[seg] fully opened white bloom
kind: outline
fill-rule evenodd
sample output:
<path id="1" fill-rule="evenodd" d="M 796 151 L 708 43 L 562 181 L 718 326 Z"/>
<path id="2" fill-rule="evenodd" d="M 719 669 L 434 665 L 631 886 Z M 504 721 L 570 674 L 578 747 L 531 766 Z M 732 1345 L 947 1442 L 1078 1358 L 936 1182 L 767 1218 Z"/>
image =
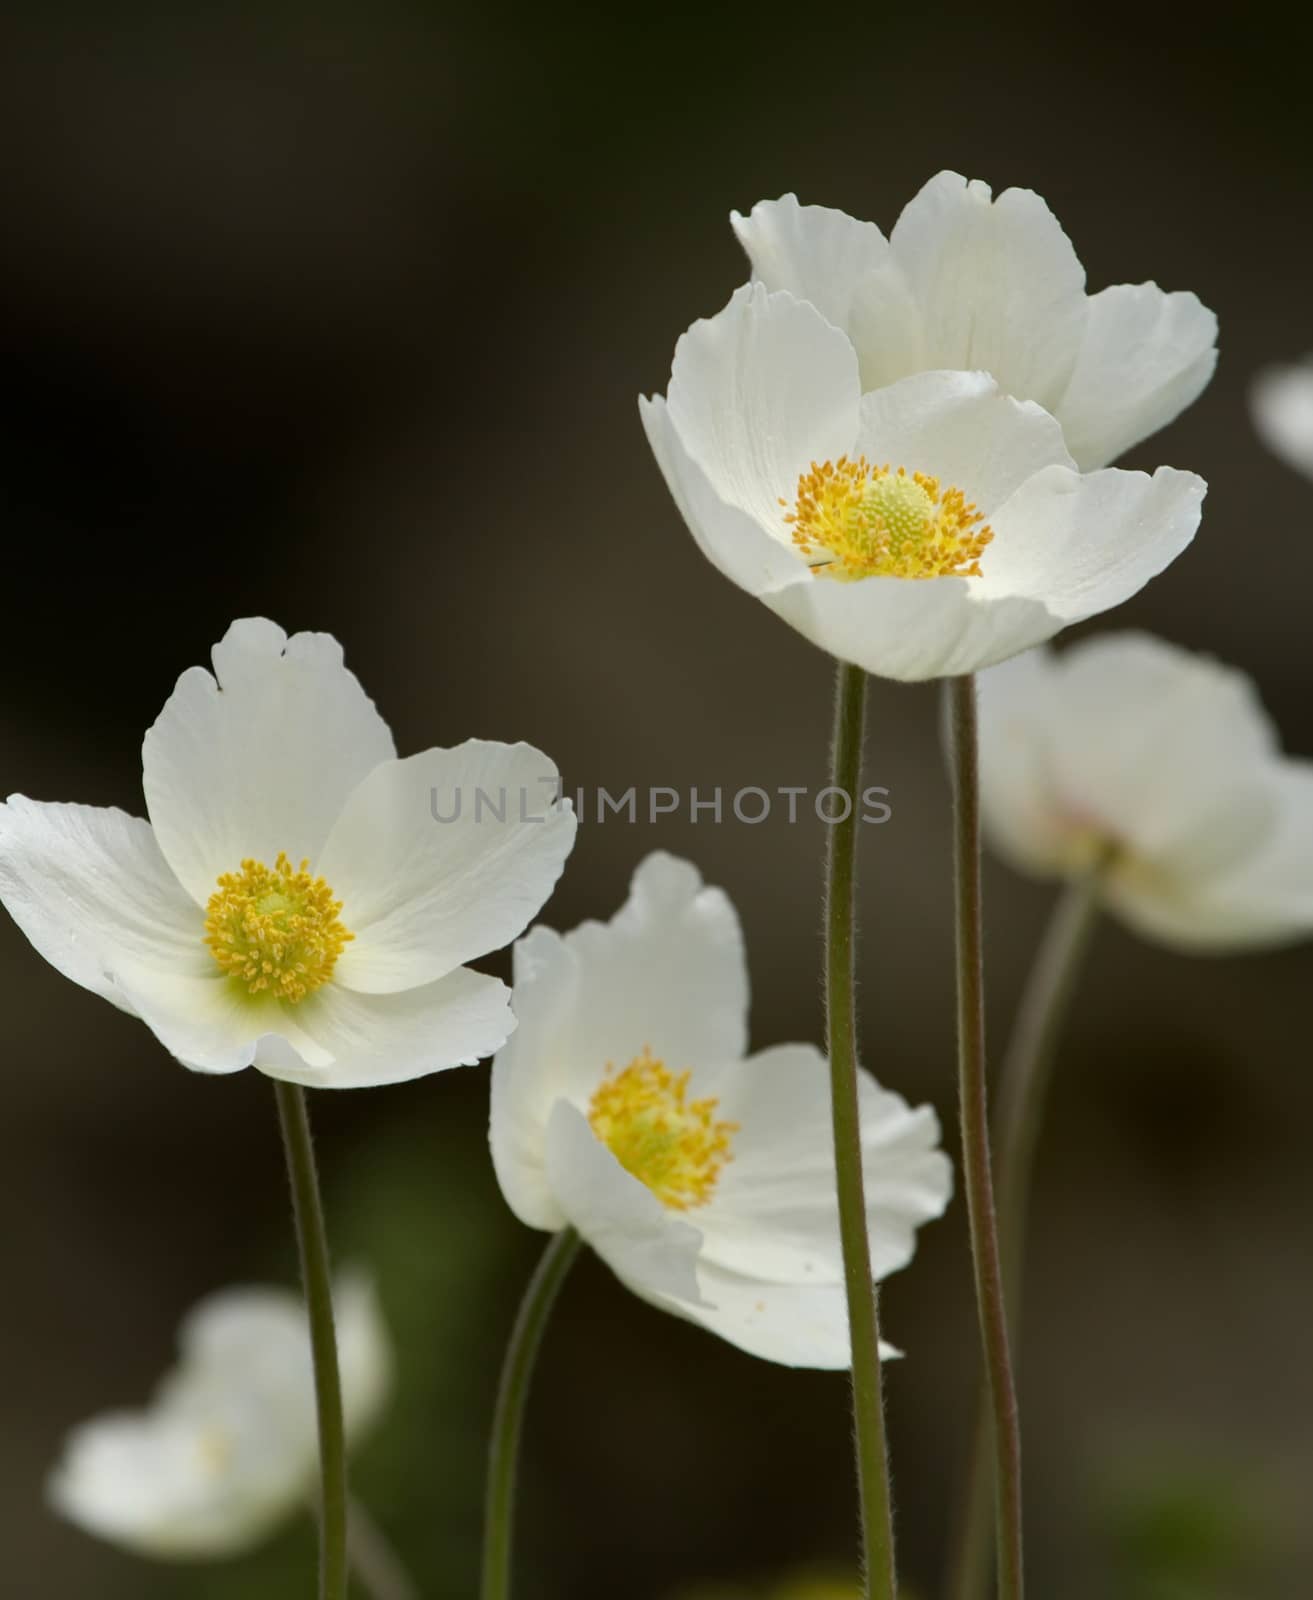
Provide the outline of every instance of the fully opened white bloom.
<path id="1" fill-rule="evenodd" d="M 1105 861 L 1104 897 L 1108 907 L 1145 935 L 1184 948 L 1224 950 L 1280 942 L 1313 932 L 1313 762 L 1287 758 L 1247 676 L 1146 635 L 1124 632 L 1081 642 L 1059 653 L 1037 650 L 986 673 L 980 680 L 981 793 L 985 833 L 999 853 L 1023 870 L 1046 876 L 1073 876 Z"/>
<path id="2" fill-rule="evenodd" d="M 728 577 L 829 653 L 877 675 L 909 681 L 965 673 L 996 663 L 1130 597 L 1180 553 L 1197 529 L 1205 485 L 1193 475 L 1161 467 L 1153 476 L 1110 469 L 1082 474 L 1070 454 L 1060 424 L 1038 404 L 1011 396 L 985 371 L 926 371 L 871 390 L 852 337 L 811 302 L 757 283 L 740 289 L 718 316 L 696 323 L 678 342 L 667 396 L 639 402 L 648 437 L 675 501 L 704 553 Z"/>
<path id="3" fill-rule="evenodd" d="M 68 977 L 145 1022 L 173 1055 L 193 1070 L 222 1073 L 253 1065 L 272 1076 L 313 1086 L 346 1087 L 398 1081 L 490 1055 L 515 1026 L 505 985 L 462 964 L 505 944 L 523 929 L 548 897 L 574 840 L 575 818 L 553 797 L 559 779 L 554 765 L 533 747 L 477 741 L 398 759 L 389 730 L 328 634 L 287 634 L 267 619 L 236 621 L 213 651 L 214 671 L 188 669 L 144 740 L 142 777 L 149 823 L 116 809 L 35 802 L 17 795 L 0 807 L 0 898 L 37 950 Z"/>
<path id="4" fill-rule="evenodd" d="M 309 1507 L 317 1478 L 318 1449 L 311 1355 L 304 1306 L 286 1290 L 254 1287 L 220 1291 L 199 1304 L 185 1320 L 179 1334 L 180 1359 L 161 1384 L 148 1409 L 98 1416 L 73 1430 L 48 1486 L 54 1508 L 87 1531 L 143 1554 L 173 1558 L 204 1558 L 240 1553 L 256 1543 L 292 1513 Z M 390 1387 L 391 1352 L 374 1293 L 362 1279 L 344 1278 L 334 1297 L 348 1441 L 354 1441 L 377 1417 Z"/>
<path id="5" fill-rule="evenodd" d="M 1165 426 L 1198 396 L 1216 368 L 1217 318 L 1191 292 L 1164 293 L 1154 284 L 1118 285 L 1087 296 L 1084 270 L 1069 239 L 1044 201 L 1033 191 L 1011 188 L 993 200 L 989 186 L 945 170 L 929 181 L 903 211 L 887 240 L 877 227 L 826 207 L 800 205 L 793 195 L 757 204 L 746 218 L 734 213 L 731 220 L 758 282 L 808 301 L 850 338 L 858 355 L 863 389 L 869 391 L 919 372 L 939 369 L 984 370 L 1012 397 L 1036 402 L 1060 422 L 1069 453 L 1084 471 L 1106 465 L 1136 443 Z"/>
<path id="6" fill-rule="evenodd" d="M 738 917 L 722 890 L 704 887 L 693 865 L 659 852 L 639 865 L 628 900 L 609 924 L 587 922 L 564 937 L 538 926 L 515 945 L 514 1001 L 521 1025 L 492 1065 L 491 1146 L 502 1191 L 520 1220 L 541 1230 L 573 1226 L 629 1288 L 660 1307 L 697 1322 L 753 1354 L 798 1367 L 847 1368 L 850 1354 L 838 1221 L 827 1064 L 814 1047 L 787 1044 L 747 1056 L 748 978 Z M 863 1072 L 859 1083 L 872 1264 L 877 1279 L 908 1263 L 918 1225 L 942 1213 L 951 1192 L 951 1170 L 931 1107 L 913 1110 Z"/>
<path id="7" fill-rule="evenodd" d="M 1306 475 L 1313 476 L 1313 355 L 1300 364 L 1270 368 L 1258 374 L 1251 388 L 1251 408 L 1256 427 L 1265 444 L 1278 456 Z"/>

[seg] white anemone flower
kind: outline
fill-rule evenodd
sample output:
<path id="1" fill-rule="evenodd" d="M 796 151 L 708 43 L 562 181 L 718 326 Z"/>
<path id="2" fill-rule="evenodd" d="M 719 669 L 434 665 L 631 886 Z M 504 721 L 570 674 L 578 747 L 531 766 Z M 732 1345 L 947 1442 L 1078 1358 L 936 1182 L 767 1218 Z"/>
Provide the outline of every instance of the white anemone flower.
<path id="1" fill-rule="evenodd" d="M 703 552 L 724 574 L 833 656 L 879 676 L 910 681 L 968 673 L 1006 658 L 1130 597 L 1183 551 L 1197 529 L 1205 486 L 1199 477 L 1164 467 L 1153 473 L 1078 470 L 1058 421 L 1034 401 L 1014 398 L 986 371 L 925 371 L 870 389 L 852 337 L 809 300 L 758 283 L 743 287 L 717 316 L 694 324 L 677 344 L 667 396 L 639 401 L 646 432 L 675 502 Z"/>
<path id="2" fill-rule="evenodd" d="M 1313 355 L 1298 364 L 1273 367 L 1259 373 L 1251 386 L 1251 412 L 1260 436 L 1271 451 L 1298 471 L 1313 478 Z"/>
<path id="3" fill-rule="evenodd" d="M 658 852 L 638 866 L 627 901 L 610 923 L 585 922 L 565 937 L 538 926 L 515 945 L 514 996 L 520 1027 L 492 1064 L 491 1147 L 501 1188 L 520 1221 L 544 1231 L 573 1227 L 629 1288 L 651 1303 L 706 1327 L 749 1353 L 792 1366 L 839 1369 L 850 1364 L 826 1060 L 811 1046 L 790 1043 L 747 1056 L 748 979 L 739 920 L 726 894 L 704 885 L 692 864 Z M 951 1194 L 951 1173 L 933 1108 L 912 1109 L 863 1071 L 860 1080 L 862 1136 L 873 1271 L 881 1279 L 911 1260 L 918 1225 L 941 1214 Z"/>
<path id="4" fill-rule="evenodd" d="M 143 745 L 143 784 L 149 823 L 113 808 L 38 803 L 16 794 L 0 807 L 0 898 L 35 948 L 67 977 L 142 1020 L 179 1062 L 200 1072 L 227 1073 L 252 1065 L 273 1077 L 311 1086 L 348 1087 L 399 1081 L 492 1054 L 515 1026 L 505 985 L 462 964 L 506 944 L 528 924 L 552 890 L 574 838 L 575 820 L 567 804 L 552 799 L 560 780 L 551 761 L 531 746 L 472 741 L 399 759 L 389 730 L 328 634 L 287 634 L 270 620 L 237 620 L 213 651 L 214 675 L 199 666 L 185 671 Z"/>
<path id="5" fill-rule="evenodd" d="M 980 678 L 981 808 L 986 836 L 999 854 L 1024 872 L 1067 878 L 1101 867 L 1103 900 L 1108 908 L 1148 938 L 1191 951 L 1225 951 L 1288 941 L 1313 932 L 1313 762 L 1285 757 L 1250 680 L 1241 673 L 1147 635 L 1122 632 L 1079 642 L 1060 653 L 1038 649 L 992 670 Z"/>
<path id="6" fill-rule="evenodd" d="M 1216 367 L 1217 318 L 1191 292 L 1163 292 L 1155 283 L 1120 284 L 1087 296 L 1084 270 L 1068 237 L 1041 196 L 1015 187 L 993 198 L 989 186 L 946 170 L 930 180 L 904 209 L 887 240 L 877 227 L 830 208 L 800 205 L 793 195 L 757 204 L 746 218 L 734 212 L 731 219 L 757 281 L 807 301 L 850 338 L 858 356 L 864 392 L 928 370 L 985 370 L 1014 398 L 1035 401 L 1060 422 L 1069 453 L 1083 471 L 1102 467 L 1174 419 L 1204 388 Z"/>
<path id="7" fill-rule="evenodd" d="M 295 1512 L 310 1508 L 317 1481 L 318 1448 L 311 1354 L 304 1306 L 290 1291 L 241 1286 L 218 1292 L 196 1306 L 179 1329 L 179 1361 L 162 1382 L 148 1408 L 98 1416 L 72 1430 L 47 1488 L 54 1509 L 86 1531 L 138 1553 L 162 1558 L 201 1559 L 238 1554 L 252 1547 Z M 347 1440 L 355 1442 L 380 1413 L 391 1383 L 391 1350 L 373 1289 L 362 1278 L 346 1277 L 334 1293 Z"/>

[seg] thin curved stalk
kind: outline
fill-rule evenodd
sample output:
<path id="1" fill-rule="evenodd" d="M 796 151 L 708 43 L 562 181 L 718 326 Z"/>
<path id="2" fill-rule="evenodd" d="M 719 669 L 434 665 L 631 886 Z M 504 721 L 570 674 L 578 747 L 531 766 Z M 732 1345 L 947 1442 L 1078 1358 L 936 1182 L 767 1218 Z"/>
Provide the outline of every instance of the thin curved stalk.
<path id="1" fill-rule="evenodd" d="M 1072 883 L 1058 900 L 1029 974 L 1004 1061 L 995 1133 L 995 1146 L 999 1163 L 999 1228 L 1005 1291 L 1013 1349 L 1019 1344 L 1025 1244 L 1035 1153 L 1055 1063 L 1057 1045 L 1096 924 L 1105 862 L 1099 862 L 1090 872 Z M 956 1600 L 987 1600 L 992 1539 L 989 1511 L 993 1479 L 987 1398 L 982 1394 L 973 1435 L 967 1485 L 949 1593 Z"/>
<path id="2" fill-rule="evenodd" d="M 840 1230 L 852 1349 L 852 1393 L 865 1589 L 868 1600 L 897 1600 L 889 1465 L 883 1404 L 877 1301 L 871 1266 L 863 1176 L 858 1087 L 854 966 L 856 858 L 866 681 L 861 669 L 841 663 L 837 672 L 831 783 L 848 798 L 846 816 L 829 827 L 826 914 L 826 1008 Z"/>
<path id="3" fill-rule="evenodd" d="M 563 1282 L 583 1243 L 577 1232 L 567 1227 L 552 1237 L 530 1281 L 519 1310 L 504 1359 L 494 1415 L 486 1488 L 481 1600 L 509 1600 L 512 1580 L 514 1502 L 520 1439 L 531 1380 L 546 1324 Z"/>
<path id="4" fill-rule="evenodd" d="M 319 1501 L 320 1515 L 319 1600 L 347 1600 L 348 1579 L 346 1450 L 340 1378 L 334 1324 L 331 1277 L 325 1223 L 304 1090 L 298 1085 L 275 1079 L 274 1087 L 289 1175 L 310 1334 L 318 1422 L 321 1477 Z"/>
<path id="5" fill-rule="evenodd" d="M 1098 917 L 1103 869 L 1101 865 L 1069 886 L 1056 905 L 1023 996 L 1002 1072 L 996 1134 L 1001 1173 L 1000 1240 L 1012 1339 L 1018 1341 L 1024 1249 L 1035 1153 L 1049 1095 L 1058 1040 L 1085 961 Z"/>
<path id="6" fill-rule="evenodd" d="M 946 679 L 953 779 L 958 1021 L 958 1080 L 964 1175 L 980 1331 L 989 1395 L 996 1489 L 995 1496 L 999 1600 L 1022 1600 L 1024 1589 L 1020 1425 L 1011 1361 L 1009 1331 L 991 1169 L 986 1071 L 976 683 L 973 675 Z"/>

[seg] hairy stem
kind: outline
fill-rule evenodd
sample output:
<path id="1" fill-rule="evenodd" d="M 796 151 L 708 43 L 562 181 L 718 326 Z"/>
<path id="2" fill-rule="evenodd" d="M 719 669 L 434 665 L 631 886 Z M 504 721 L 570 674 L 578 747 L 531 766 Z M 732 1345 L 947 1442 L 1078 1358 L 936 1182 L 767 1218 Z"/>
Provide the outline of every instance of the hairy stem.
<path id="1" fill-rule="evenodd" d="M 1056 1057 L 1056 1048 L 1097 920 L 1099 893 L 1106 863 L 1102 861 L 1067 888 L 1055 907 L 1029 975 L 1004 1061 L 998 1110 L 995 1120 L 995 1146 L 999 1161 L 999 1228 L 1005 1292 L 1013 1347 L 1018 1345 L 1025 1244 L 1034 1158 Z M 982 1393 L 975 1423 L 961 1524 L 954 1545 L 954 1566 L 949 1592 L 954 1600 L 986 1600 L 989 1590 L 989 1564 L 993 1546 L 990 1510 L 994 1467 L 989 1453 L 989 1398 Z"/>
<path id="2" fill-rule="evenodd" d="M 866 1600 L 897 1600 L 889 1465 L 883 1404 L 877 1301 L 871 1266 L 863 1176 L 859 1104 L 854 971 L 856 855 L 866 684 L 864 672 L 841 662 L 837 670 L 831 784 L 848 798 L 846 815 L 829 827 L 827 874 L 825 983 L 832 1108 L 841 1239 L 852 1351 L 852 1396 Z"/>
<path id="3" fill-rule="evenodd" d="M 995 1500 L 999 1600 L 1022 1600 L 1024 1587 L 1020 1424 L 1011 1361 L 1008 1322 L 991 1169 L 986 1071 L 976 686 L 973 675 L 947 679 L 953 784 L 958 1018 L 958 1077 L 963 1166 L 980 1333 L 988 1387 L 996 1488 Z"/>

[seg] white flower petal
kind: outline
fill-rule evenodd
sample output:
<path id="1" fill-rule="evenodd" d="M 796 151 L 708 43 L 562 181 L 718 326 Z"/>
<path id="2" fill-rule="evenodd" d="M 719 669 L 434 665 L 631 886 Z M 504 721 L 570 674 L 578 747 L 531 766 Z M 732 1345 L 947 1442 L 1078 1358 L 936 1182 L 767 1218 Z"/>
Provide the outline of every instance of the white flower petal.
<path id="1" fill-rule="evenodd" d="M 164 860 L 149 823 L 114 808 L 39 803 L 17 794 L 0 807 L 0 899 L 38 952 L 66 976 L 128 1012 L 133 1005 L 113 978 L 115 970 L 127 964 L 192 975 L 218 972 L 203 943 L 203 918 Z"/>
<path id="2" fill-rule="evenodd" d="M 1103 848 L 1115 850 L 1101 891 L 1108 907 L 1146 936 L 1192 950 L 1232 949 L 1287 940 L 1313 931 L 1313 765 L 1282 758 L 1273 727 L 1246 675 L 1149 636 L 1127 632 L 1096 637 L 1054 655 L 1039 651 L 985 675 L 981 685 L 982 806 L 989 839 L 1019 865 L 1043 873 L 1066 875 L 1088 869 Z"/>
<path id="3" fill-rule="evenodd" d="M 850 341 L 812 306 L 783 292 L 770 295 L 760 284 L 743 286 L 718 315 L 695 323 L 677 343 L 667 397 L 668 418 L 690 458 L 700 466 L 719 499 L 748 513 L 765 529 L 788 543 L 784 512 L 795 502 L 799 478 L 814 460 L 823 461 L 849 452 L 856 433 L 860 392 L 857 358 Z"/>
<path id="4" fill-rule="evenodd" d="M 747 217 L 731 212 L 731 224 L 748 257 L 753 278 L 770 291 L 784 291 L 815 306 L 822 316 L 840 330 L 848 331 L 855 293 L 866 276 L 888 265 L 890 247 L 878 227 L 868 222 L 860 222 L 838 209 L 802 204 L 790 193 L 777 200 L 756 203 Z"/>
<path id="5" fill-rule="evenodd" d="M 989 186 L 945 171 L 929 181 L 903 211 L 890 237 L 890 247 L 921 310 L 925 333 L 924 364 L 930 368 L 989 371 L 1009 394 L 1036 401 L 1051 411 L 1073 373 L 1085 321 L 1084 271 L 1065 233 L 1044 201 L 1030 190 L 1009 189 L 992 202 Z"/>
<path id="6" fill-rule="evenodd" d="M 271 865 L 279 852 L 315 861 L 350 792 L 377 764 L 396 755 L 390 732 L 354 675 L 345 668 L 341 646 L 328 634 L 303 633 L 287 638 L 282 629 L 262 618 L 235 622 L 213 652 L 215 676 L 198 666 L 185 672 L 143 744 L 143 784 L 148 811 L 165 858 L 198 904 L 205 905 L 221 873 L 233 871 L 249 856 Z"/>
<path id="7" fill-rule="evenodd" d="M 704 1301 L 700 1307 L 668 1300 L 665 1308 L 701 1325 L 751 1355 L 784 1365 L 808 1369 L 845 1370 L 852 1364 L 846 1297 L 842 1284 L 766 1284 L 712 1263 L 699 1264 L 699 1280 Z M 881 1356 L 888 1360 L 901 1353 L 881 1341 Z"/>
<path id="8" fill-rule="evenodd" d="M 349 1270 L 339 1274 L 334 1285 L 334 1311 L 343 1397 L 344 1421 L 349 1441 L 355 1441 L 375 1424 L 388 1399 L 393 1386 L 394 1366 L 392 1347 L 375 1286 L 366 1274 Z"/>
<path id="9" fill-rule="evenodd" d="M 343 904 L 342 919 L 354 936 L 337 962 L 333 978 L 346 987 L 368 993 L 388 993 L 428 983 L 462 963 L 502 946 L 521 932 L 550 894 L 574 841 L 576 820 L 568 804 L 559 800 L 561 778 L 553 762 L 530 745 L 471 740 L 452 750 L 435 749 L 377 766 L 351 794 L 323 850 L 319 868 Z"/>
<path id="10" fill-rule="evenodd" d="M 148 1409 L 95 1419 L 72 1432 L 49 1489 L 56 1508 L 89 1531 L 149 1555 L 194 1559 L 234 1554 L 253 1546 L 302 1504 L 312 1485 L 316 1453 L 313 1389 L 304 1314 L 294 1296 L 278 1289 L 225 1290 L 201 1303 L 183 1323 L 179 1363 L 163 1378 Z"/>
<path id="11" fill-rule="evenodd" d="M 691 1091 L 717 1095 L 716 1116 L 739 1124 L 731 1145 L 732 1157 L 720 1175 L 710 1202 L 689 1216 L 704 1234 L 702 1260 L 764 1283 L 843 1284 L 828 1065 L 822 1054 L 810 1046 L 785 1044 L 721 1070 L 709 1084 L 695 1075 Z M 943 1213 L 952 1189 L 951 1165 L 939 1147 L 939 1127 L 932 1108 L 910 1109 L 901 1097 L 883 1090 L 868 1073 L 861 1073 L 859 1093 L 872 1268 L 879 1279 L 907 1264 L 914 1252 L 916 1226 Z"/>
<path id="12" fill-rule="evenodd" d="M 511 1207 L 529 1226 L 561 1227 L 561 1211 L 545 1172 L 545 1131 L 557 1099 L 565 1098 L 585 1111 L 609 1064 L 622 1068 L 648 1048 L 674 1071 L 741 1057 L 747 1042 L 748 979 L 740 925 L 733 906 L 721 889 L 705 886 L 692 863 L 655 851 L 637 867 L 626 902 L 608 925 L 589 921 L 565 936 L 537 927 L 514 948 L 514 1006 L 520 1025 L 494 1061 L 490 1137 L 498 1177 Z"/>
<path id="13" fill-rule="evenodd" d="M 608 924 L 586 922 L 563 938 L 574 969 L 572 1002 L 568 1012 L 553 1012 L 551 1026 L 528 1026 L 518 1031 L 511 1048 L 533 1062 L 533 1077 L 550 1086 L 552 1100 L 562 1095 L 585 1107 L 609 1063 L 622 1068 L 647 1048 L 673 1070 L 740 1057 L 746 1048 L 748 981 L 740 924 L 734 908 L 722 890 L 705 885 L 693 864 L 658 850 L 644 859 L 634 874 L 626 902 Z M 565 968 L 557 966 L 531 974 L 517 967 L 517 1004 L 538 983 L 562 984 Z"/>
<path id="14" fill-rule="evenodd" d="M 846 328 L 857 352 L 863 390 L 868 392 L 888 385 L 900 379 L 933 369 L 936 364 L 927 357 L 927 335 L 920 306 L 898 262 L 891 256 L 884 266 L 866 276 L 856 290 Z"/>
<path id="15" fill-rule="evenodd" d="M 803 574 L 807 565 L 799 552 L 738 507 L 725 504 L 713 490 L 701 468 L 691 459 L 672 426 L 666 401 L 660 396 L 640 399 L 640 415 L 652 449 L 674 501 L 703 554 L 736 585 L 755 596 Z"/>
<path id="16" fill-rule="evenodd" d="M 160 1391 L 167 1398 L 187 1390 L 189 1401 L 199 1388 L 211 1394 L 217 1390 L 246 1391 L 284 1412 L 279 1428 L 304 1432 L 311 1453 L 317 1448 L 313 1376 L 306 1309 L 300 1297 L 286 1289 L 260 1285 L 237 1285 L 211 1293 L 191 1309 L 179 1328 L 180 1364 Z M 390 1388 L 392 1361 L 389 1337 L 372 1280 L 359 1270 L 348 1269 L 338 1274 L 332 1291 L 345 1421 L 352 1441 L 376 1420 Z"/>
<path id="17" fill-rule="evenodd" d="M 809 576 L 761 596 L 769 607 L 820 648 L 875 675 L 902 681 L 916 681 L 971 672 L 989 666 L 1054 635 L 1066 621 L 1051 611 L 1038 599 L 1007 595 L 988 596 L 980 578 L 908 579 L 873 577 L 848 583 Z"/>
<path id="18" fill-rule="evenodd" d="M 114 969 L 114 980 L 134 1011 L 147 1025 L 168 1052 L 189 1069 L 207 1073 L 232 1073 L 253 1064 L 257 1041 L 266 1030 L 281 1025 L 282 1008 L 266 996 L 252 997 L 241 984 L 224 976 L 212 962 L 213 974 L 202 976 L 166 972 L 124 963 Z"/>
<path id="19" fill-rule="evenodd" d="M 1061 715 L 1053 658 L 1048 650 L 1038 647 L 984 671 L 978 682 L 980 792 L 983 830 L 991 846 L 1017 869 L 1041 873 L 1063 870 L 1072 845 L 1072 820 L 1060 787 L 1050 742 L 1053 719 Z"/>
<path id="20" fill-rule="evenodd" d="M 1108 469 L 1082 477 L 1061 467 L 1049 467 L 1028 481 L 989 518 L 995 536 L 981 562 L 984 577 L 972 580 L 981 600 L 1007 596 L 1029 596 L 1052 611 L 1064 625 L 1099 613 L 1127 600 L 1187 548 L 1199 524 L 1206 485 L 1198 476 L 1164 467 L 1149 475 Z"/>
<path id="21" fill-rule="evenodd" d="M 901 1096 L 884 1088 L 865 1070 L 859 1076 L 864 1178 L 872 1267 L 878 1280 L 907 1265 L 914 1253 L 916 1228 L 942 1215 L 953 1194 L 953 1167 L 949 1158 L 940 1147 L 941 1132 L 937 1114 L 929 1104 L 911 1108 Z"/>
<path id="22" fill-rule="evenodd" d="M 1068 386 L 1055 407 L 1071 453 L 1084 471 L 1104 466 L 1137 443 L 1166 426 L 1202 393 L 1216 366 L 1217 317 L 1190 292 L 1166 293 L 1151 283 L 1111 287 L 1090 298 L 1083 338 Z"/>
<path id="23" fill-rule="evenodd" d="M 925 372 L 863 396 L 857 449 L 875 466 L 904 467 L 909 474 L 918 471 L 939 478 L 942 488 L 957 487 L 988 516 L 1034 474 L 1050 465 L 1072 466 L 1059 424 L 1040 407 L 1005 396 L 990 376 L 982 372 Z"/>
<path id="24" fill-rule="evenodd" d="M 581 1111 L 562 1099 L 554 1107 L 546 1132 L 546 1157 L 549 1180 L 568 1221 L 626 1285 L 647 1300 L 670 1296 L 694 1305 L 700 1301 L 696 1271 L 700 1236 L 697 1229 L 678 1219 L 646 1186 L 629 1174 L 595 1136 Z"/>
<path id="25" fill-rule="evenodd" d="M 1277 750 L 1275 733 L 1246 675 L 1139 633 L 1112 633 L 1078 643 L 1056 658 L 1046 738 L 1057 800 L 1076 826 L 1099 834 L 1176 875 L 1215 875 L 1235 852 L 1250 853 L 1257 832 L 1267 829 L 1271 807 L 1265 775 Z"/>
<path id="26" fill-rule="evenodd" d="M 1251 387 L 1251 409 L 1257 430 L 1270 450 L 1305 475 L 1313 476 L 1313 356 L 1298 365 L 1270 368 L 1258 374 Z"/>
<path id="27" fill-rule="evenodd" d="M 491 1153 L 500 1188 L 515 1215 L 528 1226 L 556 1232 L 568 1221 L 551 1189 L 546 1166 L 546 1128 L 559 1094 L 560 1070 L 569 1063 L 570 1040 L 579 984 L 579 965 L 564 938 L 546 927 L 536 927 L 514 944 L 512 1002 L 518 1025 L 508 1042 L 498 1051 L 492 1063 L 489 1132 Z"/>
<path id="28" fill-rule="evenodd" d="M 226 1287 L 208 1294 L 187 1312 L 178 1329 L 178 1344 L 182 1368 L 194 1374 L 200 1368 L 211 1378 L 240 1383 L 245 1373 L 259 1379 L 269 1372 L 278 1374 L 273 1388 L 288 1382 L 294 1389 L 306 1375 L 306 1313 L 297 1296 L 285 1288 L 245 1284 Z M 260 1372 L 251 1372 L 258 1361 Z"/>
<path id="29" fill-rule="evenodd" d="M 299 1505 L 309 1485 L 301 1473 L 283 1474 L 281 1456 L 254 1461 L 243 1452 L 243 1476 L 224 1467 L 230 1435 L 213 1422 L 187 1415 L 114 1412 L 81 1425 L 69 1434 L 62 1461 L 49 1480 L 47 1492 L 54 1509 L 86 1531 L 142 1554 L 173 1559 L 208 1559 L 238 1554 L 256 1545 Z"/>
<path id="30" fill-rule="evenodd" d="M 715 1117 L 738 1125 L 730 1140 L 730 1159 L 721 1171 L 709 1202 L 690 1215 L 703 1233 L 702 1259 L 761 1282 L 806 1283 L 843 1282 L 828 1066 L 822 1054 L 811 1045 L 781 1045 L 692 1078 L 690 1095 L 716 1097 Z"/>
<path id="31" fill-rule="evenodd" d="M 499 1049 L 516 1026 L 509 1004 L 510 991 L 498 980 L 462 967 L 427 985 L 395 993 L 369 994 L 350 991 L 332 982 L 294 1006 L 281 1006 L 277 1030 L 270 1029 L 260 1039 L 253 1063 L 268 1076 L 319 1088 L 355 1088 L 397 1083 L 460 1065 L 472 1065 Z"/>
<path id="32" fill-rule="evenodd" d="M 48 1490 L 55 1508 L 88 1531 L 145 1554 L 183 1560 L 233 1555 L 256 1544 L 282 1520 L 304 1507 L 312 1490 L 317 1452 L 312 1366 L 305 1309 L 297 1297 L 282 1289 L 238 1286 L 209 1296 L 190 1312 L 179 1331 L 180 1361 L 162 1380 L 148 1409 L 99 1417 L 72 1432 Z M 346 1274 L 334 1288 L 345 1417 L 352 1438 L 375 1415 L 386 1391 L 390 1360 L 387 1338 L 372 1290 L 359 1274 Z"/>
<path id="33" fill-rule="evenodd" d="M 800 204 L 789 194 L 778 201 L 760 202 L 745 219 L 735 212 L 730 220 L 749 258 L 753 278 L 770 291 L 785 291 L 815 306 L 827 320 L 850 336 L 858 357 L 862 389 L 871 390 L 927 368 L 921 311 L 879 228 L 831 208 Z"/>
<path id="34" fill-rule="evenodd" d="M 1266 792 L 1273 811 L 1262 830 L 1243 833 L 1243 818 L 1232 817 L 1223 835 L 1233 859 L 1223 871 L 1116 876 L 1108 887 L 1108 902 L 1140 933 L 1193 952 L 1226 952 L 1271 947 L 1313 934 L 1313 762 L 1287 761 L 1273 764 L 1266 773 Z"/>
<path id="35" fill-rule="evenodd" d="M 156 1418 L 185 1418 L 267 1447 L 273 1476 L 294 1487 L 308 1480 L 317 1449 L 313 1378 L 306 1312 L 298 1297 L 286 1289 L 243 1285 L 216 1291 L 197 1304 L 184 1319 L 179 1331 L 179 1361 L 157 1387 L 152 1409 Z M 261 1437 L 249 1439 L 251 1423 L 257 1424 Z"/>

